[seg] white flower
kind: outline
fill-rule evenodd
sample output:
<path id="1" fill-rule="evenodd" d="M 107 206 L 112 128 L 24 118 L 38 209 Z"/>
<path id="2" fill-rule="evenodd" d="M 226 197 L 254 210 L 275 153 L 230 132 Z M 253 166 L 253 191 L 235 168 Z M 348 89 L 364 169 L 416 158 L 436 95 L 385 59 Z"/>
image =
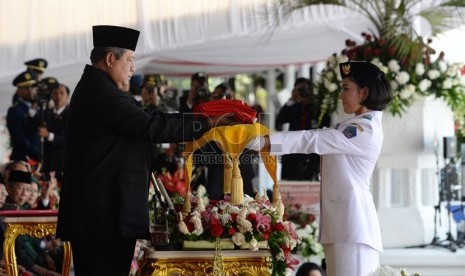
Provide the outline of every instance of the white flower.
<path id="1" fill-rule="evenodd" d="M 181 233 L 186 235 L 191 233 L 189 231 L 187 227 L 187 226 L 184 221 L 180 221 L 178 224 L 178 228 Z"/>
<path id="2" fill-rule="evenodd" d="M 337 90 L 338 89 L 338 85 L 335 83 L 331 83 L 328 88 L 329 93 L 330 92 L 333 92 Z"/>
<path id="3" fill-rule="evenodd" d="M 414 91 L 414 90 L 409 89 L 409 86 L 408 85 L 406 86 L 401 90 L 400 95 L 399 93 L 400 98 L 405 99 L 407 99 L 411 97 Z"/>
<path id="4" fill-rule="evenodd" d="M 191 233 L 198 236 L 201 235 L 204 231 L 203 227 L 199 213 L 195 212 L 192 212 L 193 216 L 188 220 L 194 224 L 194 229 Z"/>
<path id="5" fill-rule="evenodd" d="M 415 73 L 419 76 L 423 75 L 425 71 L 425 68 L 423 63 L 417 63 L 415 69 Z"/>
<path id="6" fill-rule="evenodd" d="M 465 75 L 462 75 L 459 80 L 460 85 L 465 86 Z"/>
<path id="7" fill-rule="evenodd" d="M 418 86 L 420 90 L 420 91 L 425 92 L 431 87 L 431 81 L 427 79 L 422 79 L 424 80 L 421 80 Z"/>
<path id="8" fill-rule="evenodd" d="M 232 239 L 233 243 L 239 246 L 243 245 L 245 242 L 245 237 L 243 233 L 237 232 L 232 236 Z"/>
<path id="9" fill-rule="evenodd" d="M 251 222 L 246 220 L 244 220 L 239 223 L 238 221 L 238 227 L 240 232 L 243 233 L 249 232 L 253 231 L 253 226 Z"/>
<path id="10" fill-rule="evenodd" d="M 445 63 L 442 59 L 440 62 L 439 60 L 439 64 L 438 62 L 440 72 L 443 73 L 447 70 L 447 66 L 446 61 Z"/>
<path id="11" fill-rule="evenodd" d="M 374 273 L 373 272 L 372 276 L 399 276 L 401 275 L 400 272 L 397 272 L 392 268 L 388 266 L 384 266 L 382 267 L 378 267 Z"/>
<path id="12" fill-rule="evenodd" d="M 401 85 L 405 84 L 410 80 L 410 76 L 407 72 L 403 71 L 401 71 L 395 78 L 396 81 Z"/>
<path id="13" fill-rule="evenodd" d="M 446 78 L 442 85 L 443 90 L 444 89 L 451 89 L 453 84 L 453 82 L 451 78 Z"/>
<path id="14" fill-rule="evenodd" d="M 344 55 L 339 55 L 337 58 L 338 63 L 343 63 L 348 61 L 348 57 Z"/>
<path id="15" fill-rule="evenodd" d="M 429 79 L 433 80 L 438 78 L 440 76 L 440 72 L 438 70 L 434 69 L 428 71 L 428 75 Z"/>
<path id="16" fill-rule="evenodd" d="M 230 214 L 226 213 L 222 215 L 220 215 L 220 220 L 222 225 L 226 225 L 228 222 L 232 220 L 232 218 Z"/>
<path id="17" fill-rule="evenodd" d="M 258 249 L 258 242 L 253 236 L 252 239 L 249 243 L 249 249 L 252 251 L 257 251 Z"/>
<path id="18" fill-rule="evenodd" d="M 197 195 L 197 204 L 195 208 L 195 211 L 201 212 L 205 211 L 205 206 L 203 198 L 201 196 Z"/>
<path id="19" fill-rule="evenodd" d="M 390 71 L 398 73 L 400 69 L 400 66 L 397 60 L 390 60 L 388 63 L 388 67 Z"/>
<path id="20" fill-rule="evenodd" d="M 394 91 L 396 91 L 399 86 L 399 84 L 394 80 L 390 82 L 391 89 Z"/>
<path id="21" fill-rule="evenodd" d="M 334 77 L 334 73 L 330 71 L 329 70 L 326 74 L 326 78 L 331 81 L 331 79 L 332 81 Z"/>
<path id="22" fill-rule="evenodd" d="M 206 189 L 203 185 L 199 185 L 197 189 L 197 193 L 198 197 L 203 197 L 206 193 Z"/>

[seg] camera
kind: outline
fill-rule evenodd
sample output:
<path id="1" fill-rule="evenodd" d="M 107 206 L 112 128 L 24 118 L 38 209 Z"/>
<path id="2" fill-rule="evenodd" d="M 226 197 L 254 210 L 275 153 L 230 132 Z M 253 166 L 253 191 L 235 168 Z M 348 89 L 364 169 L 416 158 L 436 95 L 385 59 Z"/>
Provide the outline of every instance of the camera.
<path id="1" fill-rule="evenodd" d="M 46 103 L 50 100 L 51 94 L 51 92 L 59 87 L 59 84 L 56 78 L 50 77 L 48 77 L 43 79 L 36 84 L 37 88 L 37 93 L 35 99 L 37 103 Z"/>
<path id="2" fill-rule="evenodd" d="M 210 92 L 207 86 L 199 86 L 196 91 L 196 95 L 194 99 L 194 102 L 197 103 L 202 103 L 208 101 L 210 98 Z"/>

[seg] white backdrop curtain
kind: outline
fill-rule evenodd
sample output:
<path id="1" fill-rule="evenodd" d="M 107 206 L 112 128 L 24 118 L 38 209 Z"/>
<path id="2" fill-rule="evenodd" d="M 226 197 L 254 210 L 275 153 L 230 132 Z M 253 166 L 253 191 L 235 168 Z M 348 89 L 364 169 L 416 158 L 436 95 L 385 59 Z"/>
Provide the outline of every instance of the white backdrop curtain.
<path id="1" fill-rule="evenodd" d="M 53 76 L 73 88 L 80 76 L 84 65 L 89 62 L 89 55 L 92 48 L 91 26 L 99 24 L 121 25 L 141 30 L 141 34 L 136 52 L 136 65 L 138 73 L 161 73 L 174 76 L 187 76 L 196 71 L 204 71 L 210 74 L 229 74 L 262 70 L 279 67 L 289 64 L 310 63 L 323 60 L 343 47 L 345 38 L 360 39 L 360 32 L 368 30 L 369 26 L 368 21 L 352 11 L 345 8 L 332 6 L 327 7 L 317 6 L 294 13 L 291 18 L 274 29 L 277 17 L 271 16 L 276 0 L 131 0 L 18 0 L 12 1 L 0 0 L 0 91 L 0 112 L 10 105 L 14 88 L 11 84 L 12 79 L 25 69 L 24 61 L 38 57 L 47 58 L 49 66 L 44 75 Z"/>

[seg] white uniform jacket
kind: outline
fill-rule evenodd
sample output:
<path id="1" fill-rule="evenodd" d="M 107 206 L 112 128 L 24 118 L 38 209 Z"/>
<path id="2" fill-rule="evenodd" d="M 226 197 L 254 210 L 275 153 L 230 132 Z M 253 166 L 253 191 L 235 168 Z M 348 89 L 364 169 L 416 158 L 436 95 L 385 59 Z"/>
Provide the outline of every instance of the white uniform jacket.
<path id="1" fill-rule="evenodd" d="M 337 124 L 333 128 L 286 132 L 281 132 L 270 135 L 271 149 L 271 154 L 281 155 L 293 153 L 316 153 L 321 155 L 320 228 L 320 243 L 324 244 L 331 243 L 362 243 L 372 247 L 377 250 L 382 252 L 382 245 L 378 218 L 372 196 L 369 190 L 370 180 L 383 143 L 382 118 L 382 111 L 371 111 L 354 117 Z"/>

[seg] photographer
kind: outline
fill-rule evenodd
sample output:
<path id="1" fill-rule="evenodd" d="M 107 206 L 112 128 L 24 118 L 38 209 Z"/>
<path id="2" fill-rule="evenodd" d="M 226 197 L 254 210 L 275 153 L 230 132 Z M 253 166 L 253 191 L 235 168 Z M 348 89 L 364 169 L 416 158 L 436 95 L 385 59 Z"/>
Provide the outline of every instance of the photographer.
<path id="1" fill-rule="evenodd" d="M 57 82 L 57 86 L 49 86 L 51 89 L 50 97 L 53 103 L 53 107 L 46 108 L 45 110 L 41 111 L 41 116 L 42 120 L 39 125 L 38 130 L 38 134 L 43 140 L 43 159 L 42 161 L 43 171 L 47 176 L 51 172 L 55 172 L 57 180 L 61 182 L 64 165 L 65 151 L 66 141 L 65 137 L 66 133 L 66 127 L 68 119 L 68 99 L 70 92 L 69 88 L 65 85 Z"/>
<path id="2" fill-rule="evenodd" d="M 180 112 L 182 113 L 193 112 L 193 107 L 201 101 L 208 101 L 210 95 L 208 88 L 208 78 L 206 74 L 202 72 L 197 72 L 191 76 L 191 87 L 187 94 L 185 93 L 180 98 Z M 209 93 L 204 93 L 207 91 Z"/>

